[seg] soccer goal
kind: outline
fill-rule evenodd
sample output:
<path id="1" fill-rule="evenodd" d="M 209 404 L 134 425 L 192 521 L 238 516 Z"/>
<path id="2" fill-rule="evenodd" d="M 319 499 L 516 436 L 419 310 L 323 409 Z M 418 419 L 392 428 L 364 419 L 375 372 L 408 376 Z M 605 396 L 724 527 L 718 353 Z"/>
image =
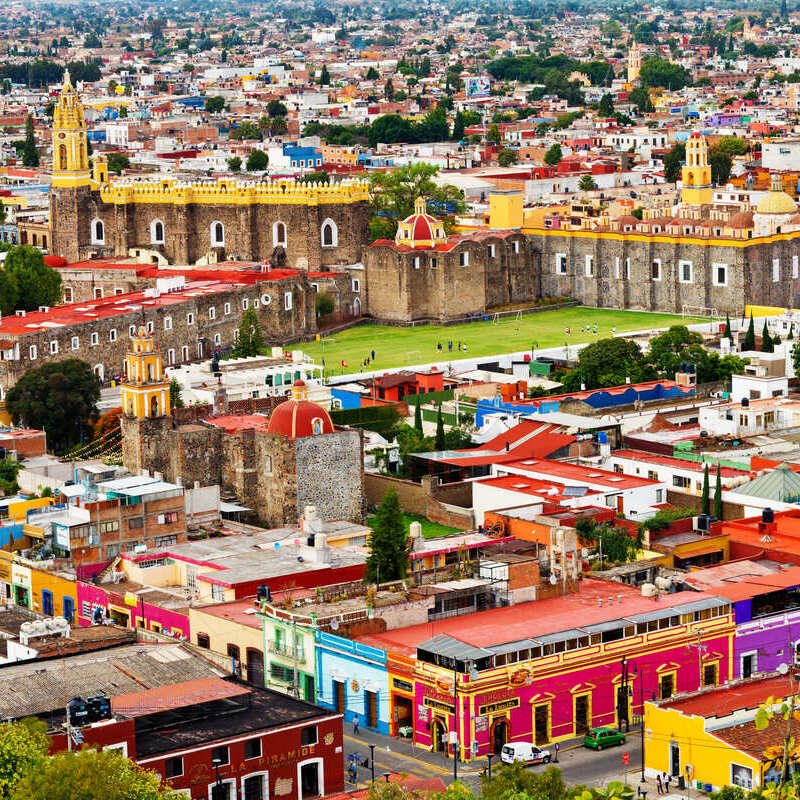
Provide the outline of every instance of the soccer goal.
<path id="1" fill-rule="evenodd" d="M 321 339 L 322 350 L 325 350 L 326 345 L 332 345 L 336 343 L 336 339 L 333 337 L 326 337 Z"/>
<path id="2" fill-rule="evenodd" d="M 405 361 L 406 365 L 416 364 L 421 362 L 421 351 L 417 350 L 406 351 L 405 357 Z"/>
<path id="3" fill-rule="evenodd" d="M 497 325 L 501 324 L 500 323 L 500 314 L 496 312 L 493 316 L 492 320 L 492 324 Z"/>
<path id="4" fill-rule="evenodd" d="M 696 317 L 694 318 L 707 317 L 713 320 L 716 319 L 720 319 L 721 317 L 716 307 L 710 307 L 684 304 L 682 308 L 682 319 Z"/>

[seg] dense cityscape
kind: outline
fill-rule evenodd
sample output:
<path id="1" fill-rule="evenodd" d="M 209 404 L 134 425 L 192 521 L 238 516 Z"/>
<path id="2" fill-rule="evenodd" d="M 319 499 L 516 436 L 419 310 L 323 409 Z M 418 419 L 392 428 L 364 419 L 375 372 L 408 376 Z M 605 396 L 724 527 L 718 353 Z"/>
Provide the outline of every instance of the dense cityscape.
<path id="1" fill-rule="evenodd" d="M 628 800 L 657 796 L 719 800 L 792 800 L 800 794 L 800 14 L 795 1 L 730 3 L 545 0 L 346 3 L 342 0 L 212 4 L 204 0 L 127 4 L 11 1 L 0 21 L 0 793 L 13 800 Z"/>

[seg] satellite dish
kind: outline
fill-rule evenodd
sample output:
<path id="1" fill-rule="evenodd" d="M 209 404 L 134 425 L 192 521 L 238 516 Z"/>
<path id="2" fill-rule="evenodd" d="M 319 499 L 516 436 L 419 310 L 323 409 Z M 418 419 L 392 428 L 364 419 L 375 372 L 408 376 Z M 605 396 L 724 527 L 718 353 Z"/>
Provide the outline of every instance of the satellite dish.
<path id="1" fill-rule="evenodd" d="M 778 673 L 782 675 L 786 675 L 788 673 L 789 669 L 788 665 L 784 663 L 782 663 L 778 665 L 777 669 Z"/>
<path id="2" fill-rule="evenodd" d="M 331 623 L 331 629 L 335 631 L 339 629 L 339 623 L 338 619 L 334 619 Z"/>

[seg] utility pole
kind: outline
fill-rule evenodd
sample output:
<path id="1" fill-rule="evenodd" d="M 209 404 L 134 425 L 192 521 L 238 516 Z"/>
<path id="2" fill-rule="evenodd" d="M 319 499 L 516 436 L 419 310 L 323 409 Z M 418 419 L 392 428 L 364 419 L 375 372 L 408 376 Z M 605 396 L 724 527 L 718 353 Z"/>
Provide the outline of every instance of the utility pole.
<path id="1" fill-rule="evenodd" d="M 297 624 L 295 615 L 293 614 L 292 624 L 293 634 L 293 647 L 292 651 L 293 655 L 293 693 L 295 698 L 299 698 L 298 668 L 299 664 L 298 659 Z"/>
<path id="2" fill-rule="evenodd" d="M 454 656 L 453 663 L 453 682 L 454 704 L 454 727 L 455 731 L 453 751 L 453 779 L 455 783 L 458 779 L 457 771 L 458 765 L 459 746 L 458 725 L 458 705 L 457 682 L 457 661 Z"/>

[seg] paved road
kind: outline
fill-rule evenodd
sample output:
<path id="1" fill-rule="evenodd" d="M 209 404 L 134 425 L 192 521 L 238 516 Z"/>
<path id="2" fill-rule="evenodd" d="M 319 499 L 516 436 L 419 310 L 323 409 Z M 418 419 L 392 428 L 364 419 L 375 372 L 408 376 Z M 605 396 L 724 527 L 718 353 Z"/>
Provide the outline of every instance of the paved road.
<path id="1" fill-rule="evenodd" d="M 351 726 L 347 725 L 344 737 L 344 755 L 346 768 L 349 754 L 358 752 L 362 760 L 370 756 L 369 744 L 374 744 L 375 776 L 379 781 L 386 772 L 398 772 L 419 778 L 441 778 L 447 785 L 453 781 L 452 761 L 438 754 L 414 747 L 407 742 L 361 730 L 357 736 L 353 734 Z M 626 769 L 628 783 L 639 786 L 640 748 L 638 732 L 632 731 L 625 745 L 598 752 L 593 751 L 576 744 L 566 745 L 560 749 L 558 765 L 567 784 L 603 785 L 612 780 L 624 780 Z M 481 771 L 486 767 L 487 759 L 480 759 L 470 763 L 457 765 L 459 778 L 476 789 L 479 784 Z M 372 778 L 372 768 L 358 767 L 358 786 L 365 787 Z M 628 752 L 630 764 L 627 768 L 622 765 L 623 752 Z M 542 764 L 530 768 L 536 771 L 545 769 Z M 493 768 L 499 762 L 493 759 Z"/>

